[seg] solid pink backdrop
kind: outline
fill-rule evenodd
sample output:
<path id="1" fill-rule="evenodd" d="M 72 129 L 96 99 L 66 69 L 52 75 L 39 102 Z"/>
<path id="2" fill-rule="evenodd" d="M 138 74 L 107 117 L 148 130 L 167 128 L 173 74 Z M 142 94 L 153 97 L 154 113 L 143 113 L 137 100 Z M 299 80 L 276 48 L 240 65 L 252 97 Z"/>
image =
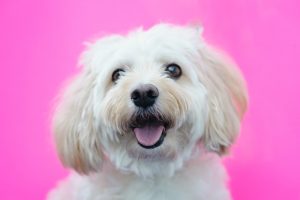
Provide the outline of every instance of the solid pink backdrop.
<path id="1" fill-rule="evenodd" d="M 54 186 L 57 181 L 67 175 L 58 160 L 53 147 L 50 130 L 51 112 L 55 96 L 64 81 L 78 71 L 75 66 L 79 55 L 83 48 L 82 42 L 107 32 L 122 32 L 138 26 L 148 27 L 155 23 L 164 21 L 182 24 L 189 22 L 203 24 L 205 28 L 205 38 L 228 52 L 238 63 L 247 80 L 250 94 L 250 107 L 244 121 L 241 135 L 233 150 L 233 156 L 224 160 L 231 178 L 230 185 L 234 198 L 238 200 L 265 200 L 300 199 L 300 124 L 300 22 L 300 2 L 296 0 L 229 0 L 225 1 L 207 0 L 131 0 L 127 1 L 117 0 L 65 0 L 21 0 L 1 0 L 0 5 L 0 70 L 0 102 L 0 177 L 1 181 L 0 192 L 0 199 L 16 200 L 20 199 L 37 200 L 45 198 L 47 191 Z"/>

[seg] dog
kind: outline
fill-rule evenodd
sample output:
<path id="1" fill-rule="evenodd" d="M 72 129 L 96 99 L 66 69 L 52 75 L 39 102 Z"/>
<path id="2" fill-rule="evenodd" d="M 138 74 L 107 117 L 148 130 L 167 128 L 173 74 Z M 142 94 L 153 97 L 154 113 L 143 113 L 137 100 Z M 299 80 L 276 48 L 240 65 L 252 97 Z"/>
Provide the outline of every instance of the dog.
<path id="1" fill-rule="evenodd" d="M 49 193 L 48 199 L 53 200 L 203 200 L 227 200 L 232 198 L 226 184 L 228 178 L 220 158 L 226 154 L 238 135 L 242 117 L 246 110 L 248 97 L 244 79 L 231 60 L 205 42 L 202 36 L 202 27 L 174 25 L 161 23 L 146 30 L 139 28 L 125 35 L 110 35 L 88 44 L 80 59 L 81 71 L 65 89 L 55 112 L 53 123 L 54 136 L 58 154 L 64 166 L 74 169 L 70 176 Z"/>

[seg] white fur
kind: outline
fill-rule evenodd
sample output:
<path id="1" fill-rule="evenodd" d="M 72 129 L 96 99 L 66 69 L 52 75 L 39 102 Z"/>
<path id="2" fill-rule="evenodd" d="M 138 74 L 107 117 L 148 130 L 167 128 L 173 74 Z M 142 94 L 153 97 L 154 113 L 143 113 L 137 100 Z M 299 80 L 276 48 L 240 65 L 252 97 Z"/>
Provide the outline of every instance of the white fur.
<path id="1" fill-rule="evenodd" d="M 66 90 L 58 107 L 54 119 L 54 130 L 58 153 L 64 165 L 77 171 L 50 193 L 48 199 L 55 200 L 102 200 L 106 199 L 115 200 L 155 199 L 159 200 L 176 199 L 219 200 L 230 199 L 230 194 L 226 187 L 226 173 L 217 154 L 208 152 L 215 152 L 221 155 L 225 153 L 236 137 L 239 130 L 240 120 L 247 107 L 247 95 L 243 79 L 241 75 L 231 62 L 206 44 L 202 38 L 200 28 L 184 27 L 165 24 L 159 24 L 146 31 L 139 29 L 125 36 L 115 35 L 98 40 L 89 45 L 88 49 L 83 53 L 81 63 L 84 67 L 80 73 Z M 162 145 L 154 149 L 145 149 L 138 145 L 135 137 L 129 126 L 130 121 L 137 109 L 130 98 L 131 92 L 141 84 L 154 84 L 159 89 L 159 96 L 153 107 L 153 112 L 161 115 L 172 124 Z M 177 79 L 173 79 L 167 76 L 164 70 L 166 65 L 172 63 L 176 63 L 182 68 L 182 76 Z M 125 72 L 114 84 L 111 79 L 113 71 L 121 67 Z"/>
<path id="2" fill-rule="evenodd" d="M 212 199 L 210 200 L 219 199 L 225 200 L 230 199 L 230 195 L 227 189 L 224 181 L 227 181 L 226 173 L 219 160 L 215 155 L 206 155 L 206 157 L 198 158 L 193 158 L 186 166 L 184 170 L 179 170 L 172 178 L 159 177 L 152 179 L 146 179 L 130 174 L 122 173 L 117 170 L 111 165 L 104 167 L 102 173 L 95 174 L 90 176 L 81 176 L 74 173 L 67 179 L 59 184 L 59 187 L 49 195 L 49 199 L 62 200 L 73 199 L 88 200 L 92 199 L 115 200 L 171 200 L 180 200 L 187 199 L 191 200 Z"/>

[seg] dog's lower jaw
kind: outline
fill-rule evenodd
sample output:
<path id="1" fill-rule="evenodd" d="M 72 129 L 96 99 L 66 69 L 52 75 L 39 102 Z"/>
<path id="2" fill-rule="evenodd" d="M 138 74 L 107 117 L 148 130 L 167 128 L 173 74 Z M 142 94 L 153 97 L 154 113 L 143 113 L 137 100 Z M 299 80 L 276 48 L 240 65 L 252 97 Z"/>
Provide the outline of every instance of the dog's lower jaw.
<path id="1" fill-rule="evenodd" d="M 142 147 L 138 147 L 139 149 L 138 151 L 134 149 L 129 150 L 127 154 L 125 154 L 121 159 L 120 157 L 116 158 L 110 157 L 113 164 L 118 170 L 123 172 L 132 174 L 135 176 L 146 178 L 163 177 L 170 177 L 174 175 L 175 171 L 182 167 L 183 160 L 178 158 L 177 152 L 172 150 L 167 151 L 163 151 L 159 150 L 160 147 L 153 149 L 145 149 Z"/>
<path id="2" fill-rule="evenodd" d="M 186 137 L 181 137 L 179 141 L 177 138 L 177 135 L 174 129 L 168 129 L 166 138 L 161 145 L 153 149 L 148 149 L 144 148 L 139 145 L 137 140 L 132 133 L 132 135 L 127 135 L 122 138 L 119 143 L 111 142 L 103 142 L 106 156 L 113 164 L 118 170 L 123 171 L 127 173 L 132 173 L 138 176 L 147 178 L 151 178 L 157 176 L 165 177 L 169 177 L 173 176 L 176 171 L 180 170 L 186 161 L 193 157 L 198 150 L 198 145 L 196 141 L 191 141 L 188 136 Z M 187 134 L 182 134 L 183 136 Z M 186 131 L 190 131 L 189 129 Z"/>
<path id="3" fill-rule="evenodd" d="M 150 178 L 145 178 L 129 173 L 125 173 L 118 170 L 110 163 L 108 162 L 104 165 L 101 172 L 88 176 L 81 176 L 77 174 L 73 174 L 56 189 L 52 191 L 48 197 L 49 200 L 61 200 L 65 199 L 76 200 L 83 200 L 81 199 L 91 200 L 95 199 L 102 200 L 159 200 L 173 199 L 178 200 L 230 200 L 230 194 L 226 186 L 226 181 L 227 177 L 226 172 L 221 163 L 219 157 L 213 154 L 197 156 L 186 162 L 184 166 L 171 177 L 166 177 L 158 176 Z"/>

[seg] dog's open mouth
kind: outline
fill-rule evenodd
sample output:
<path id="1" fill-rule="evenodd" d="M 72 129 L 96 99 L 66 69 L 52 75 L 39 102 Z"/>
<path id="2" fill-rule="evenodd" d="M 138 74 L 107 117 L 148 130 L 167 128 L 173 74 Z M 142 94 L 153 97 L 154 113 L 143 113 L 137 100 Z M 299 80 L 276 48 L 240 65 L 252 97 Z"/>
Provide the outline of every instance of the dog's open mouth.
<path id="1" fill-rule="evenodd" d="M 136 117 L 134 121 L 131 126 L 136 138 L 139 145 L 144 148 L 148 149 L 152 149 L 158 147 L 163 143 L 166 136 L 166 130 L 168 126 L 168 123 L 164 121 L 161 117 L 149 116 L 145 117 Z"/>
<path id="2" fill-rule="evenodd" d="M 143 127 L 139 128 L 134 128 L 133 130 L 135 134 L 137 140 L 140 146 L 149 149 L 155 148 L 161 145 L 163 142 L 166 135 L 165 127 L 162 125 L 153 125 L 150 123 L 151 124 L 147 124 Z"/>

